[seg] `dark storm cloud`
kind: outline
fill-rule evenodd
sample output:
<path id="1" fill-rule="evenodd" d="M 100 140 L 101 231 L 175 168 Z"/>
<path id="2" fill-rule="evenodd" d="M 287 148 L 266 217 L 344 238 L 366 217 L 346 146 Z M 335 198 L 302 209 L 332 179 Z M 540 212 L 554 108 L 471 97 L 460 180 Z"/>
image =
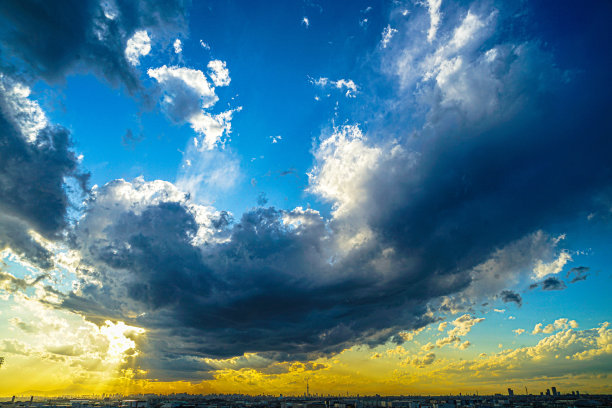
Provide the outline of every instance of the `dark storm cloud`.
<path id="1" fill-rule="evenodd" d="M 569 270 L 566 275 L 567 279 L 568 278 L 573 274 L 573 278 L 571 279 L 570 283 L 577 283 L 575 282 L 586 280 L 589 275 L 590 268 L 585 266 L 580 266 L 578 267 L 574 267 Z"/>
<path id="2" fill-rule="evenodd" d="M 509 290 L 505 290 L 500 293 L 500 294 L 502 301 L 506 303 L 513 302 L 520 306 L 522 305 L 522 297 L 517 293 Z"/>
<path id="3" fill-rule="evenodd" d="M 10 0 L 0 2 L 0 52 L 3 56 L 5 64 L 19 61 L 27 67 L 26 71 L 50 81 L 61 80 L 69 73 L 81 70 L 95 73 L 113 84 L 123 83 L 132 92 L 140 87 L 137 71 L 131 67 L 124 54 L 128 39 L 139 29 L 155 30 L 160 37 L 166 37 L 170 31 L 180 31 L 184 26 L 187 0 L 141 1 L 111 0 L 107 1 L 85 0 L 72 0 L 57 2 L 38 0 Z"/>
<path id="4" fill-rule="evenodd" d="M 149 329 L 149 337 L 158 336 L 154 347 L 160 355 L 170 359 L 172 354 L 222 358 L 257 352 L 271 361 L 303 359 L 339 351 L 355 343 L 378 344 L 396 334 L 399 330 L 419 327 L 431 321 L 426 315 L 426 300 L 437 294 L 449 292 L 446 284 L 437 284 L 437 275 L 413 277 L 413 288 L 394 288 L 370 273 L 371 254 L 365 254 L 337 265 L 330 264 L 326 228 L 318 214 L 313 212 L 285 212 L 270 208 L 258 208 L 244 214 L 240 220 L 229 227 L 216 221 L 224 215 L 212 217 L 210 225 L 229 229 L 229 241 L 196 247 L 193 242 L 198 226 L 186 202 L 166 202 L 143 207 L 141 211 L 126 211 L 112 215 L 115 220 L 101 231 L 92 229 L 97 225 L 96 200 L 101 200 L 100 205 L 115 207 L 104 197 L 115 197 L 112 184 L 99 190 L 90 204 L 91 211 L 76 233 L 96 237 L 80 249 L 95 270 L 94 276 L 103 282 L 104 286 L 85 285 L 79 295 L 73 294 L 64 300 L 64 307 L 99 320 L 104 311 L 90 309 L 89 303 L 106 309 L 109 315 L 123 313 L 123 319 Z M 288 217 L 299 218 L 303 224 L 292 228 L 281 221 Z M 127 317 L 131 314 L 145 314 L 137 318 Z"/>
<path id="5" fill-rule="evenodd" d="M 484 130 L 471 128 L 448 130 L 438 133 L 435 126 L 426 134 L 427 140 L 416 167 L 404 157 L 384 162 L 368 184 L 364 216 L 382 240 L 406 253 L 421 254 L 418 261 L 423 269 L 448 274 L 467 269 L 485 261 L 492 251 L 544 226 L 586 210 L 596 194 L 611 187 L 612 181 L 612 165 L 608 152 L 612 151 L 612 128 L 606 118 L 610 114 L 606 98 L 595 84 L 583 77 L 555 96 L 533 95 L 527 89 L 520 99 L 534 101 L 525 103 L 526 110 L 515 116 L 512 121 L 499 123 Z M 531 81 L 536 78 L 523 78 L 520 82 Z M 529 75 L 541 75 L 539 71 Z"/>
<path id="6" fill-rule="evenodd" d="M 78 172 L 78 161 L 71 147 L 69 132 L 60 126 L 47 125 L 34 135 L 25 134 L 23 115 L 31 107 L 19 105 L 25 101 L 13 91 L 17 83 L 5 77 L 0 77 L 3 92 L 0 96 L 0 249 L 10 247 L 13 251 L 39 266 L 46 269 L 52 266 L 49 252 L 29 234 L 28 230 L 34 230 L 45 238 L 53 240 L 59 238 L 67 224 L 66 211 L 69 205 L 68 197 L 64 187 L 65 179 L 71 177 L 77 179 L 83 189 L 88 177 Z"/>
<path id="7" fill-rule="evenodd" d="M 566 288 L 566 286 L 564 282 L 554 277 L 550 277 L 541 282 L 542 291 L 543 290 L 547 291 L 558 290 L 562 290 Z"/>

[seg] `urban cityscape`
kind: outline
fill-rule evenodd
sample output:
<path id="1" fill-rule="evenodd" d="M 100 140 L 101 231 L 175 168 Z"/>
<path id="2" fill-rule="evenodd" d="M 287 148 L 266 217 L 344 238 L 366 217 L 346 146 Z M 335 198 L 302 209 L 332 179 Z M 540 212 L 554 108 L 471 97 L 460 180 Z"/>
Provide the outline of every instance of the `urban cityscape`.
<path id="1" fill-rule="evenodd" d="M 175 394 L 167 395 L 141 394 L 124 396 L 116 394 L 112 395 L 72 396 L 49 398 L 25 398 L 14 397 L 0 402 L 2 408 L 269 408 L 450 408 L 595 408 L 612 406 L 612 395 L 581 395 L 578 390 L 565 393 L 559 391 L 553 386 L 537 394 L 517 394 L 509 387 L 506 394 L 483 395 L 407 396 L 356 396 L 309 395 L 307 391 L 303 396 L 277 396 L 263 395 L 255 396 L 235 394 L 231 395 L 214 394 L 208 395 Z"/>

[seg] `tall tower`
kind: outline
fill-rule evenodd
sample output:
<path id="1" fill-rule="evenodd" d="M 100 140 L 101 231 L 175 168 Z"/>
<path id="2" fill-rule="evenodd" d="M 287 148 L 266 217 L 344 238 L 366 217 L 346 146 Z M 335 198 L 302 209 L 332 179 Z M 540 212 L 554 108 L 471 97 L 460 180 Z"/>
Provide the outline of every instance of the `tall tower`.
<path id="1" fill-rule="evenodd" d="M 307 377 L 306 382 L 306 397 L 307 397 L 311 396 L 309 394 L 309 380 Z"/>

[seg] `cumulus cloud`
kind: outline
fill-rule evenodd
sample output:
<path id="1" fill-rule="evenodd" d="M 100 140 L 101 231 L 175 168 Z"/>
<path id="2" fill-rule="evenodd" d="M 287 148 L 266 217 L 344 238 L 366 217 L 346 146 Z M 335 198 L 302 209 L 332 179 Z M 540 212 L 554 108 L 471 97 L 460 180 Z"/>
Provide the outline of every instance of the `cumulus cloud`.
<path id="1" fill-rule="evenodd" d="M 211 150 L 220 142 L 223 135 L 229 133 L 231 129 L 231 120 L 235 110 L 230 110 L 214 115 L 207 112 L 219 99 L 202 71 L 190 68 L 165 65 L 157 68 L 152 68 L 147 71 L 148 75 L 159 83 L 163 92 L 162 105 L 169 118 L 177 123 L 188 122 L 195 131 L 204 136 L 202 143 L 204 148 Z"/>
<path id="2" fill-rule="evenodd" d="M 438 374 L 454 377 L 459 377 L 471 373 L 484 371 L 493 376 L 501 375 L 508 379 L 540 378 L 553 372 L 558 376 L 574 376 L 582 374 L 605 373 L 609 371 L 608 367 L 612 362 L 611 344 L 612 334 L 608 323 L 604 322 L 599 327 L 585 330 L 564 329 L 541 339 L 536 345 L 504 350 L 492 355 L 485 355 L 478 359 L 453 362 L 438 370 Z"/>
<path id="3" fill-rule="evenodd" d="M 210 60 L 207 66 L 209 70 L 209 74 L 215 86 L 225 86 L 230 85 L 231 79 L 229 75 L 229 71 L 226 67 L 226 62 L 219 60 Z"/>
<path id="4" fill-rule="evenodd" d="M 455 347 L 463 350 L 470 346 L 470 342 L 468 341 L 461 342 L 461 337 L 467 335 L 471 330 L 474 325 L 484 320 L 484 318 L 475 318 L 468 314 L 465 314 L 450 322 L 454 327 L 447 331 L 447 336 L 436 341 L 436 346 L 439 347 L 450 344 L 455 344 Z"/>
<path id="5" fill-rule="evenodd" d="M 424 366 L 430 365 L 435 361 L 436 357 L 436 356 L 433 352 L 431 352 L 422 357 L 416 357 L 411 360 L 411 364 L 418 367 L 426 367 Z"/>
<path id="6" fill-rule="evenodd" d="M 126 58 L 131 65 L 137 66 L 141 63 L 139 60 L 141 56 L 145 56 L 149 54 L 151 50 L 151 41 L 149 36 L 146 30 L 141 30 L 135 32 L 133 36 L 128 40 L 125 50 L 125 54 Z"/>
<path id="7" fill-rule="evenodd" d="M 532 334 L 538 334 L 542 333 L 547 334 L 553 333 L 555 331 L 562 330 L 570 328 L 574 329 L 578 327 L 578 323 L 574 320 L 570 320 L 566 318 L 561 318 L 556 320 L 551 324 L 545 325 L 542 323 L 537 323 L 533 329 Z"/>
<path id="8" fill-rule="evenodd" d="M 175 54 L 181 54 L 182 52 L 182 44 L 181 40 L 177 38 L 174 42 L 173 45 L 173 47 Z"/>
<path id="9" fill-rule="evenodd" d="M 378 165 L 379 159 L 383 152 L 381 148 L 368 145 L 365 137 L 359 126 L 345 126 L 335 130 L 332 135 L 322 141 L 315 152 L 316 164 L 309 174 L 310 186 L 310 191 L 333 203 L 335 214 L 338 218 L 351 212 L 366 199 L 367 191 L 363 185 L 363 181 L 371 174 Z"/>

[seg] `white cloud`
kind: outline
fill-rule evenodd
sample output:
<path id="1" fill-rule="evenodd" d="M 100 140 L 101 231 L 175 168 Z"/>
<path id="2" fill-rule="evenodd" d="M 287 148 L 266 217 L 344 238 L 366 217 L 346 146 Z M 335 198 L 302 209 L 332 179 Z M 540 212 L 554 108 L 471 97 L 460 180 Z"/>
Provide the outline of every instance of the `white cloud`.
<path id="1" fill-rule="evenodd" d="M 466 46 L 472 44 L 483 34 L 482 29 L 487 26 L 489 22 L 480 18 L 470 10 L 469 10 L 462 22 L 455 30 L 452 38 L 449 44 L 450 48 L 454 50 L 458 50 Z"/>
<path id="2" fill-rule="evenodd" d="M 281 140 L 282 140 L 282 136 L 280 135 L 276 135 L 278 136 L 269 136 L 269 137 L 271 140 L 273 144 L 279 143 L 277 142 Z"/>
<path id="3" fill-rule="evenodd" d="M 455 335 L 460 336 L 464 336 L 469 333 L 474 325 L 485 320 L 485 318 L 475 318 L 468 314 L 464 314 L 450 323 L 455 327 L 447 332 L 451 336 Z"/>
<path id="4" fill-rule="evenodd" d="M 337 217 L 346 215 L 362 201 L 366 193 L 364 182 L 377 166 L 382 153 L 382 148 L 368 146 L 361 130 L 358 126 L 347 126 L 335 129 L 332 135 L 322 141 L 315 153 L 316 163 L 312 171 L 308 173 L 310 184 L 309 191 L 318 195 L 324 199 L 333 203 L 334 213 Z"/>
<path id="5" fill-rule="evenodd" d="M 210 46 L 202 40 L 200 38 L 199 42 L 203 49 L 204 48 L 206 50 L 210 50 Z"/>
<path id="6" fill-rule="evenodd" d="M 352 97 L 354 98 L 358 88 L 356 84 L 351 80 L 340 79 L 340 80 L 331 83 L 333 83 L 336 87 L 337 88 L 342 90 L 344 87 L 346 90 L 345 96 L 348 97 Z"/>
<path id="7" fill-rule="evenodd" d="M 516 333 L 516 335 L 520 335 L 524 333 L 525 333 L 525 329 L 520 328 L 518 329 L 513 330 L 514 333 Z"/>
<path id="8" fill-rule="evenodd" d="M 204 135 L 204 139 L 198 144 L 201 148 L 212 149 L 221 142 L 222 135 L 231 133 L 231 121 L 233 114 L 242 108 L 230 110 L 214 115 L 209 113 L 204 110 L 211 107 L 219 100 L 213 89 L 208 82 L 202 71 L 183 67 L 169 67 L 165 66 L 148 70 L 148 75 L 158 81 L 165 93 L 161 103 L 169 117 L 177 123 L 188 122 L 197 133 Z M 225 81 L 230 79 L 217 78 L 217 80 Z"/>
<path id="9" fill-rule="evenodd" d="M 174 51 L 176 54 L 180 54 L 182 51 L 182 44 L 181 40 L 177 38 L 174 42 L 173 45 Z"/>
<path id="10" fill-rule="evenodd" d="M 541 323 L 536 324 L 531 334 L 538 334 L 542 333 L 547 334 L 553 333 L 555 331 L 562 330 L 570 328 L 574 329 L 578 327 L 578 323 L 574 320 L 570 320 L 566 318 L 559 318 L 554 321 L 554 323 L 545 326 Z"/>
<path id="11" fill-rule="evenodd" d="M 548 275 L 557 274 L 562 271 L 563 268 L 567 263 L 572 261 L 571 255 L 566 251 L 561 251 L 559 255 L 556 259 L 549 263 L 545 263 L 541 260 L 537 261 L 535 266 L 533 269 L 533 274 L 534 279 L 539 279 Z"/>
<path id="12" fill-rule="evenodd" d="M 216 115 L 210 115 L 203 112 L 199 112 L 190 118 L 190 122 L 194 130 L 199 133 L 205 135 L 204 139 L 200 145 L 202 149 L 212 150 L 217 145 L 221 143 L 222 135 L 231 133 L 231 121 L 235 112 L 240 112 L 241 106 L 235 109 L 226 111 Z"/>
<path id="13" fill-rule="evenodd" d="M 455 344 L 455 347 L 462 350 L 467 348 L 470 344 L 469 341 L 461 342 L 461 336 L 467 335 L 471 330 L 474 325 L 486 319 L 483 318 L 475 318 L 468 314 L 465 314 L 450 322 L 454 327 L 447 331 L 447 336 L 436 341 L 436 347 L 442 347 L 449 344 Z M 446 326 L 439 325 L 438 331 L 442 331 Z"/>
<path id="14" fill-rule="evenodd" d="M 493 308 L 494 312 L 501 313 L 505 313 L 505 309 L 494 309 Z"/>
<path id="15" fill-rule="evenodd" d="M 126 58 L 131 65 L 136 66 L 140 64 L 139 57 L 148 55 L 151 50 L 151 41 L 148 34 L 146 30 L 141 30 L 135 32 L 133 36 L 127 41 L 127 45 L 125 50 L 125 54 Z"/>
<path id="16" fill-rule="evenodd" d="M 219 60 L 211 60 L 207 66 L 209 69 L 209 74 L 215 86 L 226 86 L 230 84 L 231 79 L 229 75 L 229 71 L 226 67 L 226 62 Z"/>
<path id="17" fill-rule="evenodd" d="M 441 16 L 440 9 L 442 0 L 428 0 L 424 4 L 427 6 L 430 18 L 430 27 L 428 31 L 427 38 L 428 41 L 431 42 L 433 41 L 436 35 L 438 28 L 440 24 Z"/>
<path id="18" fill-rule="evenodd" d="M 309 78 L 310 83 L 325 89 L 329 84 L 339 90 L 346 90 L 345 95 L 347 97 L 354 98 L 358 91 L 358 87 L 353 80 L 349 79 L 340 79 L 336 81 L 333 81 L 325 77 L 321 77 L 317 79 Z"/>
<path id="19" fill-rule="evenodd" d="M 308 28 L 310 23 L 309 24 L 309 20 L 305 15 L 300 22 Z"/>
<path id="20" fill-rule="evenodd" d="M 389 25 L 387 25 L 383 31 L 382 35 L 381 46 L 384 48 L 386 48 L 394 35 L 394 34 L 398 32 L 398 30 L 394 28 L 393 28 Z"/>
<path id="21" fill-rule="evenodd" d="M 7 77 L 0 73 L 0 92 L 6 95 L 7 108 L 2 108 L 2 113 L 18 128 L 29 143 L 35 143 L 39 133 L 43 129 L 48 125 L 48 121 L 44 112 L 36 101 L 29 99 L 30 93 L 30 88 L 20 83 L 12 81 Z"/>
<path id="22" fill-rule="evenodd" d="M 165 65 L 156 69 L 151 68 L 147 72 L 150 77 L 155 79 L 166 88 L 163 89 L 169 91 L 174 95 L 169 96 L 173 99 L 172 103 L 176 103 L 175 99 L 182 98 L 190 98 L 195 95 L 201 102 L 201 107 L 206 108 L 210 107 L 216 103 L 218 99 L 203 73 L 199 70 L 174 66 L 168 67 Z M 191 91 L 191 95 L 186 94 Z M 180 94 L 185 93 L 185 95 Z"/>
<path id="23" fill-rule="evenodd" d="M 135 215 L 140 215 L 148 209 L 163 203 L 179 203 L 188 208 L 191 214 L 197 222 L 197 234 L 192 238 L 195 245 L 213 240 L 214 228 L 210 220 L 211 216 L 218 213 L 212 207 L 195 204 L 189 196 L 191 192 L 180 189 L 175 184 L 162 180 L 146 181 L 141 176 L 129 182 L 122 179 L 112 181 L 101 187 L 94 188 L 91 202 L 88 209 L 87 216 L 80 221 L 78 232 L 81 250 L 85 255 L 90 248 L 95 248 L 101 242 L 108 239 L 108 227 L 112 226 L 123 213 L 131 213 Z"/>

